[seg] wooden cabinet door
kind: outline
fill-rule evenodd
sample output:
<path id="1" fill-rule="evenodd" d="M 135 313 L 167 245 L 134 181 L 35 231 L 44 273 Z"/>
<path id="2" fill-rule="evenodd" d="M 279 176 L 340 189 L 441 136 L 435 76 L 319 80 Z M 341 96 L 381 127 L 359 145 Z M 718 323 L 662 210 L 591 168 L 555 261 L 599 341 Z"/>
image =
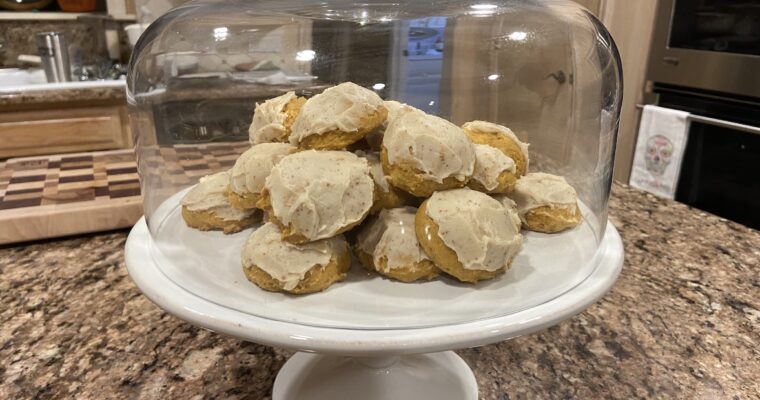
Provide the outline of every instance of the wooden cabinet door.
<path id="1" fill-rule="evenodd" d="M 0 158 L 59 153 L 125 148 L 131 145 L 123 105 L 29 110 L 0 113 Z"/>

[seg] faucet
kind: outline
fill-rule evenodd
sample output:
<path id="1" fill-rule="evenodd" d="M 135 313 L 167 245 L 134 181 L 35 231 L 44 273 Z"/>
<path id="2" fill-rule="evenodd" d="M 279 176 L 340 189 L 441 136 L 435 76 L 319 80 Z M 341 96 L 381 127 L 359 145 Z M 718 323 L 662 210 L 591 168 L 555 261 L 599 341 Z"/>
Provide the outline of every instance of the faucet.
<path id="1" fill-rule="evenodd" d="M 15 60 L 16 64 L 15 66 L 21 68 L 38 68 L 42 65 L 42 60 L 40 56 L 36 55 L 28 54 L 19 54 Z M 3 38 L 0 38 L 0 67 L 5 67 L 9 66 L 5 63 L 5 60 L 7 52 L 7 48 L 6 43 Z"/>
<path id="2" fill-rule="evenodd" d="M 69 60 L 67 41 L 64 34 L 61 32 L 49 31 L 51 32 L 38 32 L 35 36 L 38 52 L 44 67 L 46 77 L 48 82 L 66 82 L 71 81 L 71 66 Z"/>

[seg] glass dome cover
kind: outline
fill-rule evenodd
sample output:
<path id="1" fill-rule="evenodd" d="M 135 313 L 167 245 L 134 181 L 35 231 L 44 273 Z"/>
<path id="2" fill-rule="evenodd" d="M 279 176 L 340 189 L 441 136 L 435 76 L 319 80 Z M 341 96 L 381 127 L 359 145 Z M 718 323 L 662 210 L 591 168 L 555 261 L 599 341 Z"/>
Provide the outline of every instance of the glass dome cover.
<path id="1" fill-rule="evenodd" d="M 172 281 L 206 300 L 257 316 L 318 326 L 377 329 L 435 326 L 484 319 L 516 312 L 546 302 L 578 285 L 596 268 L 597 248 L 604 236 L 622 89 L 619 55 L 607 30 L 588 11 L 572 2 L 556 0 L 351 2 L 347 1 L 223 1 L 192 2 L 167 13 L 149 26 L 134 48 L 128 79 L 128 96 L 146 217 L 153 240 L 151 254 Z M 299 297 L 264 292 L 245 280 L 240 269 L 240 249 L 251 231 L 230 235 L 186 229 L 179 215 L 179 199 L 200 177 L 231 168 L 238 155 L 249 148 L 248 131 L 255 104 L 291 91 L 307 98 L 342 82 L 352 82 L 376 92 L 383 99 L 400 101 L 459 125 L 472 120 L 484 120 L 507 126 L 530 145 L 530 170 L 562 175 L 575 188 L 584 219 L 580 227 L 559 236 L 526 233 L 524 248 L 505 276 L 473 286 L 441 280 L 419 284 L 404 284 L 351 272 L 348 280 L 319 294 Z"/>

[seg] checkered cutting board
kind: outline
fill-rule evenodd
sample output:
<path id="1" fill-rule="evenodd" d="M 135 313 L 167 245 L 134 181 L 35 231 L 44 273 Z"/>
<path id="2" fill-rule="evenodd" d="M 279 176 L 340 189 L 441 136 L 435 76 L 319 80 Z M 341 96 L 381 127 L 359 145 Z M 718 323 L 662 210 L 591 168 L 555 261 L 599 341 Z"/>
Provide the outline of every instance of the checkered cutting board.
<path id="1" fill-rule="evenodd" d="M 64 155 L 18 159 L 12 159 L 7 162 L 0 176 L 0 210 L 13 209 L 92 201 L 106 201 L 113 199 L 140 195 L 139 184 L 133 151 L 125 151 L 102 152 L 90 154 Z"/>
<path id="2" fill-rule="evenodd" d="M 0 232 L 0 244 L 127 227 L 133 225 L 142 214 L 140 190 L 135 156 L 133 150 L 117 150 L 97 152 L 9 159 L 4 163 L 0 162 L 0 226 L 4 227 Z M 194 145 L 179 145 L 149 149 L 143 152 L 147 176 L 160 176 L 172 186 L 184 186 L 194 183 L 202 176 L 230 168 L 238 156 L 250 146 L 246 142 Z"/>

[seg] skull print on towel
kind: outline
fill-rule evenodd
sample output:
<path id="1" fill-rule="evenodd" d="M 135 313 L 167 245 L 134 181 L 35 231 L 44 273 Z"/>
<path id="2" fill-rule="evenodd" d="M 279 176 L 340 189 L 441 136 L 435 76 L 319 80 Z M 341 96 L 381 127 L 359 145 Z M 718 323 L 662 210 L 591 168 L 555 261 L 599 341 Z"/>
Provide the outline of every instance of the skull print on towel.
<path id="1" fill-rule="evenodd" d="M 646 169 L 655 175 L 662 176 L 667 167 L 670 163 L 674 148 L 673 143 L 667 137 L 660 135 L 654 135 L 647 140 L 645 157 Z"/>

